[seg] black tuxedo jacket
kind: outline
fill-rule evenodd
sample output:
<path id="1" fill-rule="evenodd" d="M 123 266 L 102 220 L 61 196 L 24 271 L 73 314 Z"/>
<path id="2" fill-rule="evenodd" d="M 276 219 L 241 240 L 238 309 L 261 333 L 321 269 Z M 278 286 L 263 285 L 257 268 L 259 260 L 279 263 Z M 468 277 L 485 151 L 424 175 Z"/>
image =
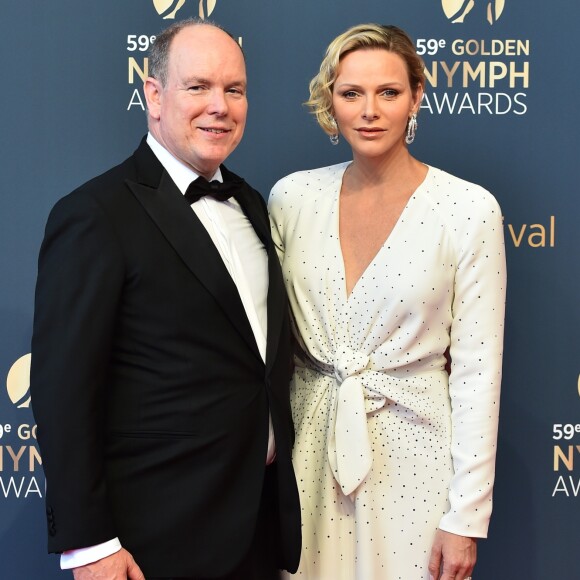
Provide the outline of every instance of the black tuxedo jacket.
<path id="1" fill-rule="evenodd" d="M 280 535 L 279 566 L 292 571 L 297 567 L 300 549 L 300 516 L 297 490 L 291 462 L 292 429 L 288 390 L 290 374 L 290 337 L 286 297 L 280 268 L 271 239 L 264 200 L 246 184 L 237 199 L 267 249 L 269 270 L 267 352 L 264 365 L 236 288 L 211 238 L 144 140 L 132 157 L 59 201 L 50 214 L 39 260 L 32 345 L 31 392 L 47 486 L 48 548 L 54 552 L 94 545 L 118 536 L 148 576 L 223 576 L 236 566 L 250 545 L 260 500 L 268 438 L 268 411 L 272 417 L 278 454 L 274 464 L 279 502 Z"/>

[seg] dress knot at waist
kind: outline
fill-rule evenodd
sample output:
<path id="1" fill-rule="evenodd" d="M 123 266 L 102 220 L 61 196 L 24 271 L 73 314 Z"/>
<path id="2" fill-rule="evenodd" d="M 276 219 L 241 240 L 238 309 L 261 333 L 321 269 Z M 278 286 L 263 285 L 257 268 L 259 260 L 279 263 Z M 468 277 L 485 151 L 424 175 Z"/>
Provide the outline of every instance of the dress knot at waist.
<path id="1" fill-rule="evenodd" d="M 370 356 L 360 351 L 356 351 L 352 349 L 347 345 L 342 344 L 337 347 L 335 352 L 334 363 L 334 376 L 340 385 L 348 378 L 352 376 L 357 375 L 364 371 L 368 367 L 370 360 Z"/>
<path id="2" fill-rule="evenodd" d="M 371 356 L 363 352 L 355 350 L 344 344 L 338 344 L 334 352 L 333 363 L 329 364 L 316 359 L 307 352 L 303 360 L 303 364 L 335 380 L 338 388 L 335 403 L 335 412 L 330 418 L 328 445 L 328 458 L 334 477 L 344 494 L 354 499 L 354 492 L 365 478 L 372 466 L 372 452 L 368 432 L 366 414 L 384 406 L 386 399 L 385 394 L 373 391 L 364 379 L 366 375 L 376 374 L 371 370 Z"/>
<path id="3" fill-rule="evenodd" d="M 341 344 L 334 351 L 331 364 L 314 357 L 309 353 L 303 352 L 297 362 L 299 366 L 304 366 L 331 378 L 335 384 L 334 409 L 331 413 L 328 429 L 328 460 L 335 479 L 344 494 L 354 500 L 357 489 L 366 478 L 372 466 L 372 449 L 368 432 L 367 415 L 384 407 L 390 400 L 404 407 L 413 408 L 414 394 L 425 383 L 418 376 L 401 378 L 393 375 L 386 369 L 377 367 L 373 356 Z M 422 374 L 423 377 L 440 374 L 440 370 Z"/>

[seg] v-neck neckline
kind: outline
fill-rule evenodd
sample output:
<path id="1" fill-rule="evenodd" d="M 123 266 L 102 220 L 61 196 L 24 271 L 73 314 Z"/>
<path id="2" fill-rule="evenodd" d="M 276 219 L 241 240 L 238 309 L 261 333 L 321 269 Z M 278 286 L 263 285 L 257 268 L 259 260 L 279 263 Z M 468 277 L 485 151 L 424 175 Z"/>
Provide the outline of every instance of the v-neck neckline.
<path id="1" fill-rule="evenodd" d="M 419 184 L 408 199 L 404 206 L 393 227 L 381 244 L 373 257 L 367 265 L 353 286 L 350 293 L 347 292 L 346 270 L 340 235 L 340 195 L 342 188 L 342 184 L 346 171 L 352 162 L 345 165 L 342 175 L 338 181 L 334 194 L 335 197 L 334 202 L 336 207 L 334 228 L 336 233 L 336 238 L 338 245 L 338 253 L 342 276 L 342 296 L 345 303 L 348 303 L 367 273 L 377 261 L 388 242 L 392 240 L 396 241 L 397 232 L 400 228 L 400 224 L 403 220 L 404 215 L 408 212 L 408 208 L 411 203 L 417 196 L 420 191 L 424 187 L 432 172 L 430 166 L 426 164 L 427 172 L 424 178 Z"/>

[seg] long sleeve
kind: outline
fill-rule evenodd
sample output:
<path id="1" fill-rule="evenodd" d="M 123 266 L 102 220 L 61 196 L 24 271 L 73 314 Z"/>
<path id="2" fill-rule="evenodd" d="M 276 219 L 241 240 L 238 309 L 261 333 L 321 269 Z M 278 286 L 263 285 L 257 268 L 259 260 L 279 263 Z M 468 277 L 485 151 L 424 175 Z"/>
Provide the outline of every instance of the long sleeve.
<path id="1" fill-rule="evenodd" d="M 114 235 L 103 212 L 90 196 L 73 195 L 61 200 L 51 212 L 40 254 L 32 345 L 31 387 L 33 411 L 38 424 L 38 435 L 47 481 L 47 513 L 49 525 L 49 551 L 60 551 L 94 545 L 114 538 L 117 534 L 109 512 L 105 485 L 103 457 L 104 401 L 117 308 L 124 277 L 124 263 Z"/>
<path id="2" fill-rule="evenodd" d="M 492 492 L 494 480 L 501 380 L 506 286 L 506 270 L 501 209 L 489 194 L 474 203 L 469 216 L 453 221 L 454 237 L 458 259 L 453 296 L 450 354 L 452 362 L 449 389 L 452 411 L 452 444 L 451 448 L 454 470 L 449 493 L 451 509 L 441 520 L 440 528 L 461 535 L 476 537 L 486 537 L 492 508 Z"/>

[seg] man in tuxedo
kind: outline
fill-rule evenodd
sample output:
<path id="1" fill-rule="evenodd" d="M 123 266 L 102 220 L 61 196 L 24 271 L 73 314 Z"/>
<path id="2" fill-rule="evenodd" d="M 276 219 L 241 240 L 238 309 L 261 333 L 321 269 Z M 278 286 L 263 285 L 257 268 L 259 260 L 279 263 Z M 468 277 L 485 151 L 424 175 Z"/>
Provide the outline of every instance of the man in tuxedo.
<path id="1" fill-rule="evenodd" d="M 293 433 L 288 392 L 291 369 L 290 336 L 286 297 L 262 196 L 221 164 L 241 141 L 247 113 L 245 61 L 241 49 L 228 33 L 212 24 L 189 20 L 174 24 L 158 36 L 149 58 L 150 74 L 145 83 L 149 132 L 130 158 L 61 199 L 51 211 L 39 259 L 32 350 L 31 391 L 47 485 L 48 551 L 61 553 L 61 567 L 72 569 L 76 580 L 141 578 L 263 580 L 278 577 L 278 569 L 296 570 L 300 551 L 300 510 L 291 459 Z"/>

